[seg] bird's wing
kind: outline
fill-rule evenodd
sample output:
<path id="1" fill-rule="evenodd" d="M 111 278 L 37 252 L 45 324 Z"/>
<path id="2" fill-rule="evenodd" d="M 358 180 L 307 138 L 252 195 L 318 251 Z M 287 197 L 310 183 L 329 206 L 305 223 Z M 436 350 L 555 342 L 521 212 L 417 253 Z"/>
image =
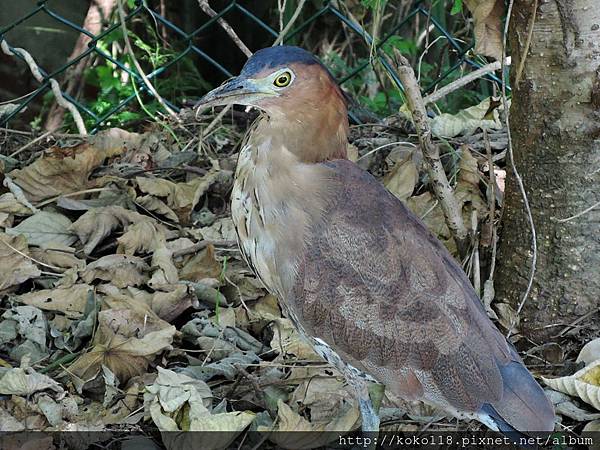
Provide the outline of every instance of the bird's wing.
<path id="1" fill-rule="evenodd" d="M 444 247 L 408 209 L 371 176 L 349 161 L 339 160 L 325 163 L 333 174 L 327 190 L 331 201 L 325 211 L 323 221 L 313 226 L 307 239 L 306 252 L 300 263 L 294 295 L 297 310 L 308 333 L 322 339 L 350 363 L 374 376 L 391 390 L 404 397 L 425 400 L 458 412 L 478 412 L 484 404 L 500 405 L 505 397 L 506 385 L 502 370 L 516 363 L 537 386 L 518 356 L 488 318 L 464 273 Z"/>

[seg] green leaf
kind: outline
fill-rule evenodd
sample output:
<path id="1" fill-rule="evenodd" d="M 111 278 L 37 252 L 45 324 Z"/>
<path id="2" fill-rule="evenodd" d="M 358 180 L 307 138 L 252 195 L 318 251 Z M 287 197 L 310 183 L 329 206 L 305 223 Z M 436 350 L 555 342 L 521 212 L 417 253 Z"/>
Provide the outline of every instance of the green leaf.
<path id="1" fill-rule="evenodd" d="M 454 4 L 453 5 L 450 13 L 451 15 L 455 15 L 461 12 L 463 7 L 463 0 L 454 0 Z"/>

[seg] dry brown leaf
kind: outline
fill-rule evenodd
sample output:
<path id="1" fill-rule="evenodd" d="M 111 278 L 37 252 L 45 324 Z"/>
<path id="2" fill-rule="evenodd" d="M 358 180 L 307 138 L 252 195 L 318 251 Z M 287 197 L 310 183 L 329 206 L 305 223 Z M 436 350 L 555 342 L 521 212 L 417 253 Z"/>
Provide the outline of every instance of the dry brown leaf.
<path id="1" fill-rule="evenodd" d="M 282 448 L 291 449 L 309 449 L 321 447 L 339 439 L 339 435 L 330 432 L 335 431 L 343 434 L 349 431 L 360 418 L 360 415 L 357 408 L 353 407 L 348 407 L 342 412 L 340 416 L 327 423 L 314 424 L 305 419 L 286 404 L 280 398 L 278 401 L 278 423 L 276 431 L 282 431 L 282 433 L 274 433 L 268 438 Z M 308 433 L 289 433 L 295 431 L 303 431 Z M 266 429 L 259 427 L 258 431 L 267 431 Z"/>
<path id="2" fill-rule="evenodd" d="M 195 300 L 190 292 L 191 288 L 185 285 L 180 284 L 175 286 L 171 286 L 172 291 L 162 292 L 157 291 L 152 294 L 142 290 L 130 287 L 126 290 L 134 298 L 143 300 L 159 317 L 167 322 L 171 322 L 182 314 L 186 310 L 194 305 Z"/>
<path id="3" fill-rule="evenodd" d="M 128 226 L 127 230 L 121 237 L 117 239 L 119 246 L 117 251 L 130 255 L 137 253 L 149 253 L 160 247 L 165 246 L 165 235 L 163 226 L 150 220 L 143 220 Z"/>
<path id="4" fill-rule="evenodd" d="M 410 197 L 406 203 L 410 210 L 426 224 L 428 229 L 442 241 L 446 241 L 451 238 L 450 232 L 446 225 L 444 216 L 438 201 L 430 192 L 424 192 L 424 193 L 416 196 Z"/>
<path id="5" fill-rule="evenodd" d="M 154 289 L 160 289 L 165 286 L 176 284 L 179 280 L 177 268 L 175 266 L 172 259 L 172 252 L 163 244 L 163 245 L 154 250 L 152 258 L 152 265 L 155 269 L 150 280 L 148 281 L 148 285 Z"/>
<path id="6" fill-rule="evenodd" d="M 216 180 L 218 173 L 217 167 L 213 167 L 207 174 L 202 177 L 195 178 L 190 181 L 183 183 L 175 183 L 168 180 L 157 178 L 149 178 L 137 177 L 136 180 L 141 191 L 147 194 L 164 199 L 168 207 L 172 209 L 182 223 L 189 223 L 191 213 L 201 197 Z"/>
<path id="7" fill-rule="evenodd" d="M 147 221 L 152 221 L 153 219 L 133 211 L 128 210 L 118 206 L 109 206 L 111 207 L 93 208 L 91 209 L 74 222 L 71 228 L 78 236 L 80 240 L 84 245 L 83 250 L 88 256 L 100 242 L 118 227 L 125 227 L 132 223 Z"/>
<path id="8" fill-rule="evenodd" d="M 16 169 L 10 172 L 10 177 L 23 191 L 30 202 L 37 202 L 64 194 L 71 193 L 87 189 L 94 183 L 89 182 L 89 177 L 94 169 L 101 165 L 106 158 L 122 154 L 125 150 L 128 138 L 123 134 L 117 135 L 113 130 L 109 130 L 92 139 L 93 143 L 84 143 L 72 148 L 63 149 L 55 147 L 32 163 L 22 169 Z"/>
<path id="9" fill-rule="evenodd" d="M 127 382 L 131 377 L 143 374 L 149 364 L 158 353 L 170 347 L 176 331 L 174 327 L 158 317 L 143 300 L 133 298 L 124 294 L 113 285 L 103 285 L 98 287 L 98 292 L 107 296 L 103 298 L 103 309 L 98 315 L 98 328 L 93 341 L 93 348 L 78 358 L 68 369 L 68 373 L 74 377 L 74 381 L 80 390 L 86 381 L 96 378 L 103 364 L 110 369 L 121 382 Z"/>
<path id="10" fill-rule="evenodd" d="M 164 216 L 165 218 L 174 222 L 179 222 L 179 218 L 175 213 L 165 202 L 158 198 L 150 195 L 137 197 L 136 201 L 140 206 L 147 210 L 160 215 Z"/>
<path id="11" fill-rule="evenodd" d="M 166 432 L 181 431 L 220 431 L 224 433 L 204 433 L 199 442 L 196 436 L 191 441 L 188 433 L 177 433 L 163 434 L 164 443 L 169 450 L 200 448 L 209 450 L 227 448 L 237 435 L 247 427 L 255 417 L 254 413 L 237 411 L 212 414 L 208 408 L 211 404 L 212 393 L 208 385 L 204 382 L 179 373 L 158 367 L 159 375 L 153 385 L 147 387 L 144 402 L 145 409 L 160 431 Z"/>
<path id="12" fill-rule="evenodd" d="M 105 319 L 105 324 L 110 327 L 115 333 L 119 333 L 126 336 L 137 336 L 140 331 L 146 332 L 160 330 L 169 326 L 167 322 L 163 320 L 155 314 L 145 300 L 139 296 L 135 296 L 130 295 L 129 290 L 120 290 L 115 285 L 105 284 L 97 287 L 98 293 L 106 295 L 103 299 L 103 309 L 102 314 Z"/>
<path id="13" fill-rule="evenodd" d="M 222 265 L 215 259 L 215 250 L 213 245 L 209 244 L 206 248 L 195 254 L 181 269 L 179 274 L 181 279 L 196 282 L 208 278 L 218 278 L 222 271 Z"/>
<path id="14" fill-rule="evenodd" d="M 493 305 L 497 313 L 498 320 L 503 327 L 508 330 L 518 326 L 520 322 L 520 318 L 514 309 L 510 304 L 506 303 L 497 303 Z"/>
<path id="15" fill-rule="evenodd" d="M 5 395 L 27 396 L 39 391 L 47 390 L 51 390 L 59 394 L 63 393 L 64 389 L 56 381 L 45 375 L 38 373 L 31 368 L 27 370 L 20 368 L 13 368 L 3 372 L 0 376 L 0 394 Z"/>
<path id="16" fill-rule="evenodd" d="M 471 134 L 478 128 L 482 128 L 494 130 L 501 129 L 503 125 L 500 119 L 499 111 L 501 107 L 493 107 L 492 98 L 487 98 L 476 105 L 472 106 L 462 110 L 455 114 L 444 113 L 436 116 L 431 120 L 431 129 L 434 136 L 441 137 L 454 137 L 462 134 L 467 135 Z"/>
<path id="17" fill-rule="evenodd" d="M 26 237 L 29 245 L 44 246 L 58 245 L 69 246 L 78 240 L 76 236 L 70 229 L 72 223 L 66 216 L 57 213 L 44 211 L 40 211 L 35 214 L 22 221 L 20 224 L 15 227 L 6 229 L 6 233 L 12 235 L 22 234 Z"/>
<path id="18" fill-rule="evenodd" d="M 198 240 L 206 240 L 210 241 L 225 240 L 234 241 L 238 238 L 232 221 L 230 217 L 225 217 L 217 220 L 210 226 L 200 228 L 191 230 L 191 232 L 194 236 L 198 236 Z"/>
<path id="19" fill-rule="evenodd" d="M 35 306 L 46 311 L 62 312 L 67 317 L 76 319 L 82 317 L 85 310 L 89 291 L 94 289 L 90 285 L 84 284 L 77 284 L 67 288 L 59 288 L 36 291 L 14 297 L 15 300 L 23 304 Z"/>
<path id="20" fill-rule="evenodd" d="M 0 195 L 0 212 L 6 213 L 14 215 L 31 215 L 32 213 L 31 209 L 19 202 L 13 193 L 10 192 Z"/>
<path id="21" fill-rule="evenodd" d="M 545 384 L 554 389 L 567 394 L 578 397 L 587 403 L 593 406 L 600 411 L 600 360 L 597 360 L 572 375 L 558 378 L 549 378 L 541 377 Z"/>
<path id="22" fill-rule="evenodd" d="M 147 333 L 142 338 L 126 337 L 120 334 L 115 334 L 101 323 L 94 339 L 94 345 L 92 349 L 78 358 L 68 369 L 68 374 L 75 377 L 74 381 L 79 389 L 88 381 L 93 380 L 99 373 L 103 364 L 109 368 L 123 383 L 133 377 L 142 374 L 147 370 L 148 365 L 158 353 L 170 348 L 176 331 L 175 326 L 170 326 L 161 330 Z M 103 317 L 101 312 L 99 318 Z"/>
<path id="23" fill-rule="evenodd" d="M 402 201 L 406 201 L 413 192 L 418 180 L 418 171 L 415 163 L 410 155 L 407 159 L 397 162 L 392 170 L 384 177 L 383 182 L 386 188 L 393 194 Z"/>
<path id="24" fill-rule="evenodd" d="M 137 286 L 143 284 L 148 278 L 145 273 L 150 269 L 143 259 L 133 256 L 115 254 L 105 256 L 88 265 L 81 275 L 81 278 L 87 283 L 91 283 L 94 279 L 99 279 L 112 282 L 117 287 Z"/>
<path id="25" fill-rule="evenodd" d="M 30 254 L 34 259 L 55 267 L 66 269 L 74 268 L 83 269 L 85 266 L 85 261 L 76 257 L 74 248 L 62 245 L 53 244 L 50 248 L 36 248 L 34 247 L 30 249 Z"/>
<path id="26" fill-rule="evenodd" d="M 464 207 L 468 203 L 472 208 L 482 213 L 487 211 L 487 205 L 479 188 L 480 174 L 478 168 L 477 160 L 472 155 L 467 146 L 462 146 L 461 156 L 459 164 L 459 172 L 456 187 L 454 193 L 456 200 L 463 209 L 463 218 L 466 223 L 470 223 L 470 217 L 465 215 Z"/>
<path id="27" fill-rule="evenodd" d="M 318 377 L 304 380 L 294 391 L 290 400 L 290 404 L 299 405 L 310 409 L 311 413 L 310 419 L 311 423 L 325 425 L 329 430 L 344 431 L 348 431 L 358 428 L 360 424 L 360 416 L 357 401 L 344 387 L 344 382 L 343 378 L 330 377 Z M 350 423 L 351 417 L 354 417 L 354 421 Z"/>
<path id="28" fill-rule="evenodd" d="M 472 15 L 475 23 L 474 30 L 476 44 L 474 52 L 500 60 L 502 59 L 503 38 L 502 19 L 504 15 L 504 0 L 465 0 L 465 3 Z"/>
<path id="29" fill-rule="evenodd" d="M 38 277 L 41 273 L 39 269 L 35 266 L 29 256 L 27 241 L 24 236 L 10 236 L 4 233 L 0 233 L 0 292 L 6 289 L 24 282 L 31 278 Z"/>

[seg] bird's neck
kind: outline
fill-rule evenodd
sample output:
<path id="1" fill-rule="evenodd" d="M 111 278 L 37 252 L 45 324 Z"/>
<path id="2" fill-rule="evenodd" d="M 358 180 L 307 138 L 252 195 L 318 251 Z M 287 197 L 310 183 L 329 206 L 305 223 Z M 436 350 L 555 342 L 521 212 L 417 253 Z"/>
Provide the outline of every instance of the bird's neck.
<path id="1" fill-rule="evenodd" d="M 310 102 L 292 110 L 272 112 L 260 125 L 260 131 L 266 135 L 275 143 L 286 148 L 296 156 L 301 163 L 317 163 L 331 160 L 347 158 L 348 128 L 347 110 L 344 101 L 336 95 L 331 95 L 320 103 Z"/>

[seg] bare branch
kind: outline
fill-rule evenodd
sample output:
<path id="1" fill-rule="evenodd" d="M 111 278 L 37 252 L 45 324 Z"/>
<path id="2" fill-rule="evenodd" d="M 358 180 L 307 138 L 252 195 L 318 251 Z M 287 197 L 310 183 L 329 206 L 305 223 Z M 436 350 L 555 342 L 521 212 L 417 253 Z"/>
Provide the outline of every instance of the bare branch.
<path id="1" fill-rule="evenodd" d="M 289 31 L 298 18 L 301 11 L 306 1 L 307 0 L 300 0 L 292 16 L 289 21 L 286 25 L 281 31 L 276 39 L 272 45 L 273 46 L 279 45 L 283 40 L 285 36 Z"/>
<path id="2" fill-rule="evenodd" d="M 435 195 L 439 201 L 446 220 L 447 225 L 456 243 L 461 257 L 466 255 L 468 246 L 468 232 L 462 217 L 461 209 L 454 196 L 439 156 L 439 148 L 433 141 L 425 107 L 421 93 L 414 71 L 407 60 L 399 51 L 395 50 L 395 55 L 397 62 L 397 71 L 400 79 L 403 84 L 408 105 L 410 109 L 426 164 L 427 169 Z"/>
<path id="3" fill-rule="evenodd" d="M 231 38 L 238 47 L 248 58 L 252 56 L 252 52 L 242 41 L 230 25 L 221 17 L 217 21 L 224 30 Z M 217 12 L 212 9 L 209 4 L 207 0 L 198 0 L 198 4 L 203 11 L 212 18 L 217 16 Z"/>
<path id="4" fill-rule="evenodd" d="M 480 68 L 446 85 L 424 98 L 423 101 L 425 105 L 436 102 L 458 89 L 473 81 L 482 77 L 491 72 L 501 69 L 502 65 L 500 61 L 496 61 Z M 511 57 L 507 57 L 505 65 L 510 65 L 511 61 Z"/>
<path id="5" fill-rule="evenodd" d="M 80 134 L 87 135 L 87 131 L 83 120 L 76 106 L 64 98 L 61 91 L 60 86 L 54 78 L 50 78 L 49 80 L 52 91 L 54 93 L 57 103 L 70 111 Z M 4 38 L 0 43 L 0 46 L 5 54 L 11 56 L 17 54 L 24 58 L 33 76 L 38 82 L 43 83 L 44 79 L 39 67 L 32 56 L 25 50 L 21 48 L 14 48 L 12 51 Z"/>

